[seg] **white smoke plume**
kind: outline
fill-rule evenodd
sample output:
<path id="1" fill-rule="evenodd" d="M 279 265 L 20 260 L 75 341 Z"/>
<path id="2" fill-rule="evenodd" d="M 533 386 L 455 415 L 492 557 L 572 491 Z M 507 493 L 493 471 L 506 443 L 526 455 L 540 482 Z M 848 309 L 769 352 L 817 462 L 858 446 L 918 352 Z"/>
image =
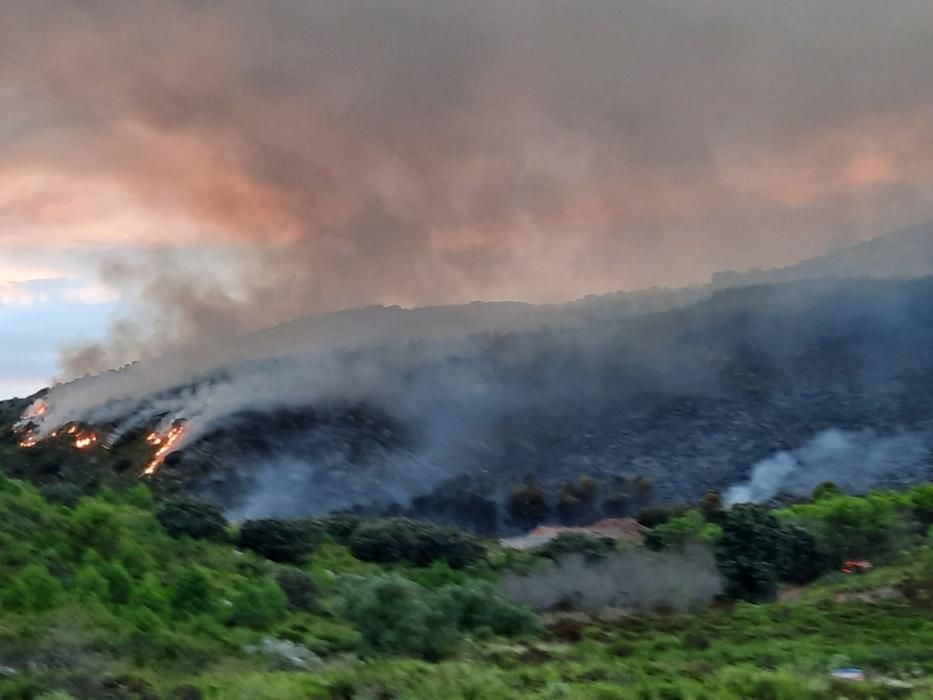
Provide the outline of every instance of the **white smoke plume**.
<path id="1" fill-rule="evenodd" d="M 870 431 L 855 432 L 835 429 L 829 429 L 818 434 L 802 447 L 796 450 L 780 452 L 754 465 L 749 480 L 735 485 L 726 492 L 725 503 L 730 506 L 739 503 L 763 503 L 782 493 L 798 496 L 808 496 L 819 483 L 830 481 L 845 491 L 861 493 L 887 480 L 917 468 L 928 455 L 928 449 L 921 438 L 908 434 L 882 437 Z"/>

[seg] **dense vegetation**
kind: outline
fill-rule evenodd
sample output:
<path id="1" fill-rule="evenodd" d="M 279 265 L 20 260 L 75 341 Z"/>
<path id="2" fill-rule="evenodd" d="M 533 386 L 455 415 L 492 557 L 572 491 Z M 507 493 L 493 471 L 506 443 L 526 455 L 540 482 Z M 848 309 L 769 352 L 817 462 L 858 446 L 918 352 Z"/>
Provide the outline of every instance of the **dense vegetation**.
<path id="1" fill-rule="evenodd" d="M 70 499 L 50 499 L 25 482 L 1 478 L 0 491 L 0 698 L 15 698 L 337 699 L 540 698 L 645 700 L 715 698 L 931 697 L 933 665 L 933 485 L 853 497 L 825 488 L 810 501 L 775 511 L 749 505 L 725 511 L 710 499 L 657 525 L 648 541 L 655 549 L 676 550 L 698 540 L 712 547 L 730 596 L 715 606 L 688 614 L 662 610 L 635 616 L 593 616 L 557 611 L 536 614 L 506 599 L 496 583 L 503 572 L 522 570 L 533 576 L 538 564 L 579 552 L 591 559 L 609 558 L 621 546 L 610 540 L 565 535 L 538 552 L 514 552 L 451 529 L 403 519 L 369 520 L 344 514 L 313 521 L 261 520 L 231 526 L 213 506 L 189 501 L 157 502 L 144 486 Z M 857 664 L 868 671 L 870 682 L 840 686 L 827 675 L 831 666 Z M 869 556 L 876 567 L 866 575 L 847 577 L 837 571 L 841 560 Z"/>

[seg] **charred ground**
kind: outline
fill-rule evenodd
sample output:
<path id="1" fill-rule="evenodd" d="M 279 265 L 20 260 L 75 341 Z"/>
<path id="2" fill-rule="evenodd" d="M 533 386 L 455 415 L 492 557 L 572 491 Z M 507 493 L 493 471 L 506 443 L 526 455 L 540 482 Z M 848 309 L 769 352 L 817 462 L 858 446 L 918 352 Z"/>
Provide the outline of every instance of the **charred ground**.
<path id="1" fill-rule="evenodd" d="M 429 517 L 469 521 L 472 510 L 488 523 L 490 504 L 503 504 L 515 486 L 533 477 L 551 497 L 559 492 L 561 482 L 587 476 L 604 485 L 625 474 L 650 479 L 656 501 L 694 500 L 710 489 L 723 489 L 747 475 L 751 465 L 779 451 L 798 448 L 823 430 L 871 431 L 880 436 L 911 433 L 933 447 L 933 359 L 926 350 L 933 344 L 933 277 L 910 280 L 851 280 L 801 282 L 729 289 L 685 308 L 634 317 L 607 313 L 529 332 L 487 334 L 439 352 L 410 352 L 396 344 L 387 352 L 420 358 L 393 370 L 402 393 L 284 408 L 236 411 L 190 446 L 170 456 L 151 482 L 157 489 L 207 494 L 235 513 L 303 515 L 356 506 L 397 511 L 415 499 L 415 510 Z M 5 471 L 42 482 L 88 484 L 136 479 L 148 453 L 141 432 L 126 435 L 110 448 L 78 453 L 52 441 L 31 449 L 24 460 L 9 427 L 26 405 L 25 401 L 0 403 L 3 434 L 0 455 Z M 933 471 L 927 458 L 901 472 L 885 474 L 880 483 L 914 482 Z M 357 358 L 379 356 L 381 347 L 357 352 Z"/>

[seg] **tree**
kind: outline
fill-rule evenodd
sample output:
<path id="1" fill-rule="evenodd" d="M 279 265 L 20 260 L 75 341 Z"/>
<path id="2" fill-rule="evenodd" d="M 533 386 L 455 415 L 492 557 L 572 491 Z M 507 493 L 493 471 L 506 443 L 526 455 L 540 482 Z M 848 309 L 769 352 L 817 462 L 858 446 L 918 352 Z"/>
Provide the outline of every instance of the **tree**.
<path id="1" fill-rule="evenodd" d="M 170 604 L 176 615 L 185 616 L 213 612 L 216 606 L 216 601 L 209 577 L 200 567 L 191 567 L 183 570 L 177 577 L 170 593 Z"/>
<path id="2" fill-rule="evenodd" d="M 314 549 L 315 530 L 310 523 L 302 521 L 294 521 L 275 519 L 248 520 L 241 526 L 238 543 L 241 548 L 251 550 L 264 557 L 273 561 L 290 564 L 300 564 Z"/>
<path id="3" fill-rule="evenodd" d="M 310 575 L 296 568 L 288 568 L 277 572 L 275 578 L 285 595 L 290 609 L 298 611 L 309 611 L 313 609 L 318 591 L 317 586 Z"/>
<path id="4" fill-rule="evenodd" d="M 40 564 L 31 564 L 23 569 L 12 581 L 4 596 L 6 605 L 11 608 L 34 612 L 39 612 L 56 607 L 62 598 L 63 589 L 58 579 L 51 575 L 47 568 Z"/>
<path id="5" fill-rule="evenodd" d="M 349 539 L 350 552 L 358 559 L 382 563 L 405 562 L 418 566 L 425 566 L 437 561 L 443 561 L 453 568 L 461 568 L 481 559 L 485 554 L 485 550 L 477 539 L 457 529 L 401 518 L 390 518 L 368 521 L 357 528 Z"/>
<path id="6" fill-rule="evenodd" d="M 185 536 L 195 539 L 204 539 L 218 541 L 226 541 L 228 523 L 219 508 L 210 503 L 192 500 L 175 500 L 168 502 L 157 511 L 156 516 L 159 522 L 169 535 L 176 539 Z"/>
<path id="7" fill-rule="evenodd" d="M 738 505 L 724 515 L 722 526 L 722 534 L 715 546 L 717 564 L 726 582 L 725 591 L 731 597 L 755 601 L 774 600 L 779 573 L 785 568 L 785 559 L 788 554 L 786 535 L 778 520 L 765 509 L 756 505 Z"/>
<path id="8" fill-rule="evenodd" d="M 232 624 L 250 627 L 256 629 L 264 629 L 280 621 L 285 617 L 288 606 L 286 596 L 281 587 L 274 581 L 267 579 L 257 584 L 247 584 L 237 591 L 232 600 L 232 606 L 229 620 Z"/>
<path id="9" fill-rule="evenodd" d="M 512 491 L 507 506 L 507 511 L 514 522 L 519 526 L 526 529 L 531 529 L 547 519 L 550 513 L 550 509 L 543 491 L 536 483 L 530 481 Z"/>

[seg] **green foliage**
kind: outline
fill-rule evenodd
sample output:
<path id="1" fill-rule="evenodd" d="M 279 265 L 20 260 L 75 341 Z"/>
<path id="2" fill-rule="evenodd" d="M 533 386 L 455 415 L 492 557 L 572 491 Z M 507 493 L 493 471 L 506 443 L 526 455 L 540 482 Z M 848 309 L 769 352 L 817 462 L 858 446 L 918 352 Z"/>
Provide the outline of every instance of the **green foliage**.
<path id="1" fill-rule="evenodd" d="M 533 615 L 525 609 L 500 599 L 491 585 L 482 582 L 431 590 L 395 575 L 365 578 L 351 586 L 345 595 L 344 615 L 361 631 L 366 649 L 371 652 L 408 653 L 431 659 L 440 657 L 452 651 L 459 631 L 487 629 L 498 634 L 512 636 L 537 631 L 537 622 Z"/>
<path id="2" fill-rule="evenodd" d="M 147 610 L 158 618 L 164 618 L 168 616 L 171 606 L 168 593 L 154 574 L 150 573 L 145 575 L 132 592 L 131 604 L 134 608 Z"/>
<path id="3" fill-rule="evenodd" d="M 399 518 L 368 521 L 358 526 L 349 539 L 349 548 L 354 557 L 366 561 L 383 563 L 406 562 L 416 566 L 425 566 L 437 561 L 443 561 L 453 568 L 460 568 L 480 560 L 486 552 L 479 541 L 459 530 L 423 522 Z"/>
<path id="4" fill-rule="evenodd" d="M 226 541 L 227 537 L 226 529 L 228 525 L 227 521 L 220 510 L 213 504 L 200 501 L 188 500 L 174 500 L 166 503 L 159 508 L 156 515 L 159 522 L 169 535 L 175 538 L 186 536 L 195 539 L 204 539 L 218 541 Z"/>
<path id="5" fill-rule="evenodd" d="M 291 564 L 300 564 L 314 549 L 316 532 L 316 528 L 306 521 L 294 521 L 275 519 L 246 520 L 240 528 L 238 544 L 241 548 L 253 551 L 262 556 L 276 562 Z"/>
<path id="6" fill-rule="evenodd" d="M 79 552 L 88 549 L 94 549 L 106 558 L 111 557 L 116 551 L 120 538 L 121 531 L 116 509 L 113 505 L 96 500 L 85 499 L 73 512 L 69 521 L 70 533 L 74 545 Z"/>
<path id="7" fill-rule="evenodd" d="M 809 499 L 814 502 L 834 498 L 845 495 L 843 491 L 834 483 L 829 480 L 818 485 L 813 491 Z"/>
<path id="8" fill-rule="evenodd" d="M 291 610 L 302 611 L 309 611 L 315 608 L 315 601 L 319 589 L 310 575 L 296 568 L 287 568 L 276 573 L 275 580 L 285 595 L 288 606 Z"/>
<path id="9" fill-rule="evenodd" d="M 100 572 L 107 583 L 110 602 L 120 605 L 127 603 L 132 595 L 133 587 L 133 581 L 125 567 L 118 563 L 110 562 L 106 562 L 100 567 Z"/>
<path id="10" fill-rule="evenodd" d="M 690 509 L 688 507 L 680 504 L 673 504 L 669 505 L 659 505 L 647 507 L 639 511 L 635 519 L 642 525 L 649 528 L 654 528 L 665 523 L 669 520 L 684 514 Z"/>
<path id="11" fill-rule="evenodd" d="M 933 542 L 921 538 L 929 489 L 869 494 L 872 512 L 892 512 L 874 571 L 860 576 L 827 576 L 781 603 L 742 603 L 686 613 L 629 616 L 623 622 L 553 623 L 540 635 L 535 615 L 499 597 L 495 577 L 507 568 L 541 564 L 537 554 L 491 548 L 499 566 L 476 564 L 454 570 L 443 558 L 418 568 L 405 559 L 382 564 L 359 561 L 333 539 L 347 541 L 358 528 L 376 521 L 343 516 L 316 526 L 329 534 L 299 568 L 278 566 L 220 541 L 169 537 L 145 502 L 125 490 L 83 500 L 73 509 L 49 503 L 33 487 L 0 477 L 0 658 L 17 673 L 0 673 L 0 698 L 36 698 L 65 687 L 78 697 L 143 696 L 188 698 L 296 698 L 322 700 L 357 698 L 552 700 L 711 700 L 930 697 L 933 627 Z M 828 522 L 839 523 L 836 501 L 849 496 L 830 496 L 813 503 L 778 511 L 737 509 L 723 516 L 721 539 L 739 559 L 770 562 L 774 580 L 807 581 L 820 571 Z M 312 673 L 273 670 L 274 659 L 245 651 L 260 646 L 264 637 L 298 644 L 330 658 Z M 873 677 L 908 679 L 916 687 L 908 693 L 874 684 L 833 685 L 826 675 L 838 654 Z M 660 526 L 661 532 L 696 531 L 696 515 L 688 514 Z M 558 544 L 586 552 L 591 543 L 569 539 Z M 346 652 L 364 652 L 361 661 Z"/>
<path id="12" fill-rule="evenodd" d="M 492 585 L 484 582 L 473 582 L 459 586 L 450 586 L 440 590 L 449 598 L 449 603 L 441 606 L 450 610 L 455 614 L 458 628 L 462 630 L 471 630 L 488 629 L 501 636 L 515 636 L 537 632 L 540 628 L 537 619 L 531 611 L 500 598 Z"/>
<path id="13" fill-rule="evenodd" d="M 915 487 L 909 490 L 906 495 L 910 502 L 913 509 L 913 515 L 923 529 L 933 526 L 933 484 L 923 484 Z"/>
<path id="14" fill-rule="evenodd" d="M 272 580 L 267 579 L 256 584 L 248 584 L 241 586 L 232 599 L 232 606 L 229 618 L 231 624 L 244 626 L 259 629 L 264 629 L 284 619 L 288 608 L 288 601 L 285 594 L 279 584 Z"/>
<path id="15" fill-rule="evenodd" d="M 198 567 L 189 567 L 179 573 L 170 591 L 169 597 L 172 610 L 176 615 L 181 616 L 204 614 L 211 614 L 216 608 L 217 600 L 209 576 L 204 570 Z"/>
<path id="16" fill-rule="evenodd" d="M 31 564 L 23 569 L 12 581 L 9 587 L 4 593 L 4 607 L 30 612 L 39 612 L 53 608 L 59 603 L 63 596 L 63 588 L 61 582 L 51 574 L 43 564 Z"/>
<path id="17" fill-rule="evenodd" d="M 142 510 L 152 510 L 156 504 L 154 498 L 148 487 L 143 483 L 138 483 L 126 492 L 124 501 L 129 505 Z"/>
<path id="18" fill-rule="evenodd" d="M 368 652 L 409 653 L 435 659 L 451 651 L 456 639 L 456 629 L 448 599 L 398 576 L 391 575 L 366 579 L 353 585 L 346 594 L 343 614 L 361 633 Z"/>
<path id="19" fill-rule="evenodd" d="M 108 602 L 110 599 L 110 590 L 108 581 L 101 573 L 98 567 L 92 564 L 85 564 L 79 570 L 75 576 L 74 581 L 74 588 L 80 598 L 86 600 L 97 600 L 101 602 Z"/>
<path id="20" fill-rule="evenodd" d="M 899 495 L 879 492 L 860 497 L 841 495 L 828 495 L 816 501 L 791 507 L 781 515 L 812 531 L 823 546 L 830 560 L 836 565 L 847 559 L 868 558 L 894 550 L 898 540 L 903 534 L 903 522 L 899 516 L 899 510 L 904 507 L 904 499 Z"/>
<path id="21" fill-rule="evenodd" d="M 700 510 L 692 509 L 682 515 L 676 516 L 657 526 L 648 533 L 645 542 L 646 546 L 654 550 L 681 549 L 689 542 L 696 541 L 707 543 L 713 542 L 721 535 L 722 529 L 719 525 L 707 522 Z M 721 521 L 725 517 L 723 513 L 716 511 L 715 516 Z"/>
<path id="22" fill-rule="evenodd" d="M 365 522 L 364 518 L 360 516 L 348 513 L 335 513 L 316 520 L 324 533 L 336 542 L 344 545 L 348 544 L 350 538 L 359 526 Z"/>
<path id="23" fill-rule="evenodd" d="M 728 512 L 723 519 L 722 534 L 715 547 L 718 566 L 726 581 L 726 594 L 736 598 L 758 601 L 771 600 L 775 597 L 779 573 L 782 569 L 787 555 L 786 534 L 778 520 L 765 509 L 754 505 L 739 505 Z"/>
<path id="24" fill-rule="evenodd" d="M 580 554 L 590 560 L 602 559 L 618 549 L 618 543 L 613 538 L 597 536 L 579 532 L 563 532 L 534 551 L 538 554 L 555 560 L 566 554 Z"/>

